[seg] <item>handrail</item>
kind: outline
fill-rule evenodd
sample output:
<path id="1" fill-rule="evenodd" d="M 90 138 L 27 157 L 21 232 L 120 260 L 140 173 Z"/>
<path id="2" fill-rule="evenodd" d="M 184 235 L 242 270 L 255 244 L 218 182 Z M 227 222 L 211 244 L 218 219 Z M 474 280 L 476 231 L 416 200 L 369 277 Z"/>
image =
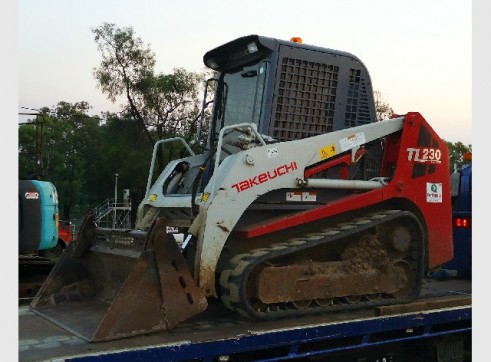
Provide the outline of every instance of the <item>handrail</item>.
<path id="1" fill-rule="evenodd" d="M 158 147 L 162 144 L 177 141 L 181 141 L 181 142 L 190 154 L 191 156 L 195 156 L 194 152 L 192 150 L 188 144 L 183 138 L 179 137 L 172 137 L 172 138 L 160 140 L 155 143 L 152 156 L 148 179 L 146 188 L 145 197 L 148 197 L 152 179 Z"/>

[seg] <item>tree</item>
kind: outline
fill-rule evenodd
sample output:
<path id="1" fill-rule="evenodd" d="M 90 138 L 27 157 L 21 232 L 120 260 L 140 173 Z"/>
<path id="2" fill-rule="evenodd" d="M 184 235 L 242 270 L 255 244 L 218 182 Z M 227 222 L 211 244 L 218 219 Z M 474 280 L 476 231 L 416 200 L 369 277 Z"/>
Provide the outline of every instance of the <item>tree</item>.
<path id="1" fill-rule="evenodd" d="M 18 173 L 19 179 L 31 179 L 36 178 L 36 166 L 37 162 L 36 151 L 36 125 L 33 121 L 32 122 L 19 124 L 18 141 Z"/>
<path id="2" fill-rule="evenodd" d="M 87 171 L 87 177 L 91 181 L 87 188 L 88 194 L 94 197 L 98 203 L 114 195 L 114 188 L 115 174 L 118 173 L 118 189 L 129 189 L 134 206 L 137 206 L 143 197 L 145 192 L 152 151 L 145 139 L 145 135 L 138 129 L 138 125 L 134 122 L 116 115 L 107 113 L 106 122 L 99 127 L 99 133 L 102 138 L 97 146 L 97 156 L 91 161 Z M 87 200 L 89 204 L 95 205 L 95 200 Z"/>
<path id="3" fill-rule="evenodd" d="M 136 206 L 145 190 L 152 150 L 135 122 L 110 113 L 104 113 L 104 122 L 98 117 L 91 117 L 87 113 L 91 107 L 85 102 L 70 103 L 61 101 L 53 108 L 45 107 L 41 109 L 43 122 L 42 169 L 43 180 L 52 182 L 57 188 L 61 210 L 64 214 L 64 218 L 69 219 L 71 209 L 77 206 L 85 208 L 84 213 L 112 195 L 114 191 L 114 174 L 119 173 L 118 185 L 120 189 L 130 189 Z M 35 127 L 31 125 L 19 126 L 19 178 L 32 178 L 36 175 L 35 138 Z"/>
<path id="4" fill-rule="evenodd" d="M 394 114 L 394 112 L 392 108 L 382 95 L 380 91 L 374 91 L 374 97 L 375 105 L 377 120 L 381 120 L 389 118 Z"/>
<path id="5" fill-rule="evenodd" d="M 198 95 L 204 80 L 204 75 L 187 71 L 182 68 L 175 68 L 173 74 L 155 74 L 155 56 L 148 45 L 144 44 L 140 38 L 136 36 L 132 28 L 118 28 L 113 24 L 106 23 L 93 30 L 98 48 L 102 56 L 100 67 L 94 69 L 94 75 L 102 92 L 113 102 L 120 96 L 124 96 L 128 102 L 123 108 L 124 117 L 134 119 L 152 147 L 156 141 L 168 137 L 178 135 L 190 140 L 196 131 L 196 123 L 199 118 L 200 101 Z"/>
<path id="6" fill-rule="evenodd" d="M 84 185 L 86 164 L 84 151 L 92 148 L 86 143 L 92 138 L 93 131 L 86 132 L 82 131 L 89 124 L 97 126 L 99 121 L 88 116 L 87 113 L 90 108 L 87 102 L 80 102 L 73 104 L 66 102 L 60 102 L 53 110 L 45 107 L 40 110 L 40 116 L 43 123 L 42 128 L 43 134 L 41 147 L 42 151 L 40 164 L 42 168 L 42 180 L 49 181 L 54 184 L 58 192 L 60 203 L 63 208 L 64 218 L 70 218 L 70 209 L 72 205 L 78 204 Z M 32 156 L 33 146 L 36 142 L 33 127 L 28 128 L 24 126 L 19 128 L 19 178 L 31 178 L 36 166 L 36 161 Z"/>
<path id="7" fill-rule="evenodd" d="M 450 156 L 450 172 L 454 172 L 456 170 L 461 168 L 465 165 L 471 163 L 471 159 L 472 149 L 472 145 L 465 145 L 461 142 L 454 143 L 445 141 L 448 147 Z"/>
<path id="8" fill-rule="evenodd" d="M 135 37 L 133 29 L 129 27 L 121 29 L 116 27 L 115 24 L 105 23 L 103 25 L 92 30 L 95 35 L 95 40 L 102 57 L 102 60 L 99 68 L 94 68 L 93 73 L 98 83 L 99 88 L 106 94 L 109 100 L 115 102 L 118 97 L 123 95 L 128 102 L 128 107 L 131 114 L 140 125 L 142 130 L 147 133 L 148 140 L 152 143 L 153 141 L 145 126 L 144 115 L 141 114 L 140 109 L 142 104 L 141 93 L 138 88 L 138 85 L 143 84 L 147 78 L 153 74 L 153 70 L 155 63 L 155 55 L 148 46 L 145 46 L 140 38 Z"/>

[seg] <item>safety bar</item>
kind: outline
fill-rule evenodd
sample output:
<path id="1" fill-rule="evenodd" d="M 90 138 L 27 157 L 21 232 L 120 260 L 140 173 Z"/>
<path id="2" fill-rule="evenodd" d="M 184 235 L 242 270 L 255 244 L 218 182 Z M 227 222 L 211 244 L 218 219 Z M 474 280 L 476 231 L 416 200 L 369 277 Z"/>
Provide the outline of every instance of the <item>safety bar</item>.
<path id="1" fill-rule="evenodd" d="M 176 141 L 180 141 L 184 146 L 190 154 L 191 156 L 195 156 L 195 154 L 192 150 L 188 144 L 183 138 L 179 137 L 172 137 L 174 138 L 165 139 L 157 141 L 154 146 L 151 163 L 149 173 L 146 190 L 145 197 L 148 197 L 149 192 L 151 185 L 152 177 L 154 169 L 155 163 L 158 147 L 162 144 Z"/>

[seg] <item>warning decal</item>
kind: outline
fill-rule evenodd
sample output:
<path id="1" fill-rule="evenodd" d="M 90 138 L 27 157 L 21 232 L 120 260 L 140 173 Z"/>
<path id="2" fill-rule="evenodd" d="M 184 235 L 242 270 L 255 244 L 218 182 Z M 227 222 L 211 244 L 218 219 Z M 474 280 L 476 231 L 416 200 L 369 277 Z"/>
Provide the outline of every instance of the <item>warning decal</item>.
<path id="1" fill-rule="evenodd" d="M 320 149 L 319 150 L 320 159 L 323 160 L 332 157 L 336 155 L 336 148 L 334 144 L 331 144 L 331 145 L 324 147 Z"/>
<path id="2" fill-rule="evenodd" d="M 426 201 L 429 203 L 442 203 L 442 183 L 427 183 L 426 190 Z"/>
<path id="3" fill-rule="evenodd" d="M 202 202 L 206 202 L 208 199 L 210 195 L 210 193 L 208 192 L 206 192 L 202 194 L 200 201 Z"/>

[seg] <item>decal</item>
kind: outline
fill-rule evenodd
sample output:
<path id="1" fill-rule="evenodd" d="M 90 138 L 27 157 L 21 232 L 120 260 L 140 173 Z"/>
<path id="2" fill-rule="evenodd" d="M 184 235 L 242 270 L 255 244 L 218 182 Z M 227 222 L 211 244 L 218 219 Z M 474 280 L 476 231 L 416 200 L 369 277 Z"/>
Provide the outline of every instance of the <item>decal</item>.
<path id="1" fill-rule="evenodd" d="M 177 233 L 179 232 L 178 227 L 166 226 L 166 233 L 172 233 L 170 234 Z"/>
<path id="2" fill-rule="evenodd" d="M 332 157 L 336 155 L 336 148 L 334 144 L 332 144 L 323 148 L 319 149 L 319 155 L 321 160 L 324 160 L 328 158 Z"/>
<path id="3" fill-rule="evenodd" d="M 316 192 L 307 192 L 293 191 L 291 192 L 287 192 L 286 195 L 286 201 L 293 202 L 311 202 L 316 201 Z"/>
<path id="4" fill-rule="evenodd" d="M 433 148 L 407 148 L 408 156 L 408 161 L 423 163 L 431 163 L 440 164 L 441 162 L 442 153 L 441 150 Z"/>
<path id="5" fill-rule="evenodd" d="M 149 198 L 149 201 L 152 202 L 156 201 L 157 197 L 157 195 L 155 194 L 151 194 Z"/>
<path id="6" fill-rule="evenodd" d="M 302 201 L 302 192 L 287 192 L 286 195 L 286 201 L 294 202 L 298 202 Z"/>
<path id="7" fill-rule="evenodd" d="M 302 195 L 302 201 L 307 202 L 317 201 L 316 200 L 317 192 L 303 192 Z"/>
<path id="8" fill-rule="evenodd" d="M 357 133 L 349 136 L 340 140 L 341 151 L 343 152 L 345 151 L 364 144 L 366 143 L 366 139 L 364 134 L 363 132 L 359 132 Z"/>
<path id="9" fill-rule="evenodd" d="M 28 199 L 39 199 L 39 193 L 37 192 L 29 192 L 29 191 L 25 193 L 25 198 Z"/>
<path id="10" fill-rule="evenodd" d="M 271 148 L 267 149 L 267 155 L 269 159 L 274 158 L 276 158 L 278 155 L 278 150 L 276 146 L 275 148 Z"/>
<path id="11" fill-rule="evenodd" d="M 271 171 L 264 172 L 257 175 L 251 178 L 243 180 L 231 186 L 236 189 L 239 193 L 253 187 L 258 185 L 269 181 L 278 177 L 284 176 L 286 174 L 298 169 L 296 162 L 291 162 L 290 164 L 286 164 L 278 167 Z"/>
<path id="12" fill-rule="evenodd" d="M 203 202 L 207 201 L 210 195 L 210 193 L 208 192 L 204 192 L 206 193 L 203 193 L 200 199 L 201 202 Z"/>
<path id="13" fill-rule="evenodd" d="M 442 191 L 442 183 L 427 183 L 426 186 L 426 201 L 429 203 L 442 203 L 442 196 L 443 192 Z"/>

